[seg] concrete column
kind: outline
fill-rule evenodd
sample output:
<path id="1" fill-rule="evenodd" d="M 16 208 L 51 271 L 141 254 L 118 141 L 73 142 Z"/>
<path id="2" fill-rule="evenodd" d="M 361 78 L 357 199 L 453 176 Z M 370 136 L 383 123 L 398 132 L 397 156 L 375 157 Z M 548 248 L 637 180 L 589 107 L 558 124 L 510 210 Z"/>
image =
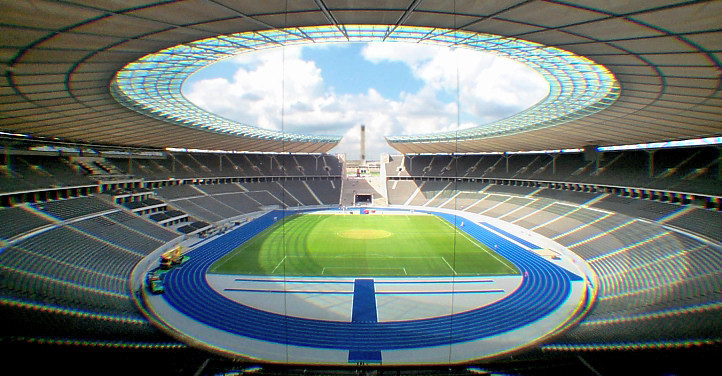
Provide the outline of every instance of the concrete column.
<path id="1" fill-rule="evenodd" d="M 654 154 L 655 154 L 657 150 L 649 150 L 647 151 L 648 155 L 648 176 L 650 179 L 654 177 Z"/>
<path id="2" fill-rule="evenodd" d="M 717 179 L 718 181 L 722 181 L 722 148 L 718 147 L 717 146 L 718 156 L 718 168 Z"/>

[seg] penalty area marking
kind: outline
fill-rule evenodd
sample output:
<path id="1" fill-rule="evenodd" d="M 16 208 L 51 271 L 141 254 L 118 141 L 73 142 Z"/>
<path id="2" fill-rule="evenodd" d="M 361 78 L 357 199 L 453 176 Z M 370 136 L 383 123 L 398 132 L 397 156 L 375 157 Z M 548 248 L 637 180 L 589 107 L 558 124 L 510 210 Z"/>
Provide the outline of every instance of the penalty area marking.
<path id="1" fill-rule="evenodd" d="M 442 257 L 441 255 L 441 258 L 452 271 L 455 274 L 453 275 L 457 275 L 457 272 L 455 270 L 448 262 L 443 255 Z"/>
<path id="2" fill-rule="evenodd" d="M 424 256 L 395 256 L 391 255 L 369 254 L 364 255 L 352 254 L 343 254 L 335 256 L 319 257 L 315 259 L 321 260 L 328 259 L 337 260 L 345 258 L 349 258 L 353 260 L 359 257 L 364 257 L 368 259 L 383 259 L 387 260 L 392 259 L 412 259 L 435 260 L 441 259 L 447 267 L 451 270 L 454 275 L 458 275 L 458 273 L 445 258 L 444 256 L 436 256 L 432 257 Z M 273 274 L 286 260 L 290 259 L 307 258 L 307 256 L 295 255 L 286 255 L 283 258 L 269 274 Z M 321 275 L 325 275 L 325 269 L 334 270 L 345 269 L 351 271 L 356 270 L 355 268 L 342 266 L 328 266 L 323 267 Z M 407 268 L 403 267 L 376 267 L 371 270 L 403 270 L 404 275 L 408 276 Z M 437 275 L 437 273 L 432 273 L 428 274 L 418 274 L 418 276 L 430 276 Z M 357 274 L 360 276 L 369 276 L 374 274 Z M 475 274 L 479 276 L 483 274 Z"/>
<path id="3" fill-rule="evenodd" d="M 286 260 L 287 256 L 284 256 L 284 257 L 276 266 L 271 272 L 272 275 L 285 260 Z"/>
<path id="4" fill-rule="evenodd" d="M 508 260 L 504 260 L 500 259 L 495 255 L 485 248 L 489 246 L 487 245 L 482 246 L 480 241 L 473 239 L 464 231 L 455 227 L 451 224 L 445 221 L 443 222 L 456 231 L 454 232 L 459 233 L 462 235 L 468 240 L 473 241 L 471 242 L 484 252 L 488 254 L 494 258 L 512 271 L 515 269 L 508 265 Z"/>
<path id="5" fill-rule="evenodd" d="M 353 271 L 353 273 L 349 273 L 349 275 L 360 276 L 379 276 L 377 273 L 365 274 L 358 272 L 356 268 L 342 267 L 334 267 L 323 267 L 321 275 L 324 275 L 327 269 L 332 270 L 346 270 Z M 373 268 L 371 270 L 402 270 L 407 277 L 408 275 L 405 267 L 389 267 L 385 268 L 381 267 Z"/>

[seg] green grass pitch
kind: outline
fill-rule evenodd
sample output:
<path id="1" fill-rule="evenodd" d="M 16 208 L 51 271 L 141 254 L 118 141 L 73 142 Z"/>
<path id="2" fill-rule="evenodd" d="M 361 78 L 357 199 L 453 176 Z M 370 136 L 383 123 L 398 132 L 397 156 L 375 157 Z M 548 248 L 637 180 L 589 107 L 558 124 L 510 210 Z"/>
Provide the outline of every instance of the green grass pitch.
<path id="1" fill-rule="evenodd" d="M 518 269 L 506 259 L 442 219 L 432 215 L 384 215 L 304 214 L 288 217 L 283 221 L 279 221 L 214 263 L 210 269 L 210 273 L 252 275 L 320 276 L 375 276 L 380 277 L 508 275 L 519 274 Z"/>

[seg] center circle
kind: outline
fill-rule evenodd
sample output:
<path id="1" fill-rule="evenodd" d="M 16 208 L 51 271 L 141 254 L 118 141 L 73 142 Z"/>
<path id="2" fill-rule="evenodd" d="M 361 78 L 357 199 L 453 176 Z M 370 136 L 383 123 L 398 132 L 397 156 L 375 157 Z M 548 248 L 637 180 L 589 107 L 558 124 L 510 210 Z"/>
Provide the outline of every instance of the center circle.
<path id="1" fill-rule="evenodd" d="M 344 238 L 353 239 L 375 239 L 388 238 L 393 234 L 385 230 L 371 229 L 351 229 L 344 231 L 338 232 L 337 235 Z"/>

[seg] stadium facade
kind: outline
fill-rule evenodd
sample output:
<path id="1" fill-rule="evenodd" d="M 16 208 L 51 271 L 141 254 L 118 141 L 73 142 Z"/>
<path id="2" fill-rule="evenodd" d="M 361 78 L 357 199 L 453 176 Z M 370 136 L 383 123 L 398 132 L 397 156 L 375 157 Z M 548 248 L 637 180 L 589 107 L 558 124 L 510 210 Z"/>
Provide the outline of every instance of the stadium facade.
<path id="1" fill-rule="evenodd" d="M 599 2 L 591 1 L 394 1 L 380 2 L 314 1 L 268 2 L 201 0 L 151 2 L 40 1 L 6 2 L 2 7 L 2 85 L 0 116 L 4 156 L 0 215 L 2 343 L 28 369 L 83 368 L 94 372 L 104 364 L 131 356 L 125 370 L 187 371 L 187 367 L 210 373 L 253 365 L 253 358 L 225 364 L 192 339 L 178 336 L 147 310 L 145 271 L 153 267 L 160 254 L 213 237 L 262 217 L 270 211 L 352 206 L 357 192 L 394 207 L 465 212 L 505 221 L 555 241 L 585 261 L 598 277 L 596 299 L 586 316 L 510 358 L 501 356 L 471 366 L 521 373 L 615 369 L 606 360 L 624 358 L 630 349 L 644 350 L 642 360 L 667 359 L 647 367 L 683 372 L 701 365 L 680 362 L 685 356 L 693 362 L 720 348 L 722 267 L 720 199 L 722 115 L 720 99 L 720 1 Z M 340 138 L 268 131 L 223 119 L 198 109 L 179 94 L 183 79 L 201 67 L 232 54 L 301 43 L 371 41 L 415 41 L 490 51 L 530 64 L 550 82 L 550 95 L 532 108 L 502 121 L 457 132 L 387 137 L 388 143 L 402 154 L 382 159 L 380 186 L 346 179 L 343 159 L 329 154 Z M 48 365 L 28 363 L 38 354 L 52 360 Z M 477 370 L 449 361 L 461 375 Z M 412 372 L 433 373 L 439 369 L 423 368 Z M 264 372 L 289 370 L 268 366 Z M 705 139 L 689 146 L 685 139 Z"/>

